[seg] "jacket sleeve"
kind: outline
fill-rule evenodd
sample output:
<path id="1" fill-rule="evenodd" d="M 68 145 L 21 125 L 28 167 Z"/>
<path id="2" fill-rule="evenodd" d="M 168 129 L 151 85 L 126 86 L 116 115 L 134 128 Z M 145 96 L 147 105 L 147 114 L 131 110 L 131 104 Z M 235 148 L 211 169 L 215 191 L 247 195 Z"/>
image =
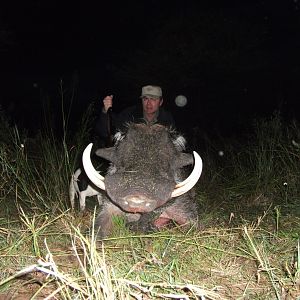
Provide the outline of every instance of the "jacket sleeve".
<path id="1" fill-rule="evenodd" d="M 107 138 L 108 136 L 108 114 L 101 112 L 95 122 L 94 130 L 95 134 L 102 138 Z M 112 125 L 114 124 L 113 119 L 117 118 L 116 117 L 114 112 L 112 112 L 110 113 L 112 120 Z"/>
<path id="2" fill-rule="evenodd" d="M 112 111 L 110 114 L 111 116 L 112 133 L 114 133 L 116 129 L 117 130 L 122 130 L 126 124 L 127 123 L 131 121 L 134 121 L 134 117 L 133 115 L 135 107 L 130 107 L 118 114 Z M 107 138 L 108 136 L 108 115 L 105 113 L 101 112 L 98 118 L 96 119 L 95 124 L 94 130 L 95 134 L 102 138 Z"/>
<path id="3" fill-rule="evenodd" d="M 136 118 L 137 118 L 136 114 L 137 114 L 135 105 L 134 107 L 129 107 L 120 112 L 120 113 L 113 118 L 113 123 L 114 127 L 116 130 L 120 130 L 122 131 L 126 127 L 127 123 L 131 122 L 135 122 Z"/>

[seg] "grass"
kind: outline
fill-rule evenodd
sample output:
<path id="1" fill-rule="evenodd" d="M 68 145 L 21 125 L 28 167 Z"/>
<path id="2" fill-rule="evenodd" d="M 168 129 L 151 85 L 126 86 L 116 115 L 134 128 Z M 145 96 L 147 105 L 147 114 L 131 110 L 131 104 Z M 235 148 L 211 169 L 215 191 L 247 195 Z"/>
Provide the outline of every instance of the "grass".
<path id="1" fill-rule="evenodd" d="M 299 186 L 300 130 L 297 123 L 284 124 L 279 114 L 275 114 L 269 119 L 255 121 L 252 133 L 242 138 L 228 141 L 220 139 L 213 143 L 208 138 L 197 151 L 202 155 L 205 165 L 204 173 L 197 186 L 197 199 L 202 209 L 199 217 L 203 226 L 201 232 L 192 228 L 188 230 L 178 227 L 151 234 L 137 235 L 129 231 L 121 220 L 115 219 L 115 232 L 102 242 L 96 240 L 94 232 L 88 230 L 93 222 L 95 199 L 90 199 L 88 205 L 90 209 L 83 215 L 69 210 L 68 187 L 70 175 L 77 165 L 82 150 L 87 141 L 90 124 L 88 111 L 81 123 L 81 129 L 76 136 L 69 136 L 65 133 L 61 142 L 52 132 L 40 133 L 33 139 L 29 139 L 25 134 L 10 126 L 2 112 L 1 118 L 0 169 L 2 177 L 0 199 L 0 299 L 114 299 L 300 299 L 300 227 Z M 64 119 L 64 129 L 68 121 Z M 221 149 L 224 155 L 218 156 Z"/>
<path id="2" fill-rule="evenodd" d="M 210 228 L 201 232 L 182 232 L 179 228 L 149 235 L 121 235 L 109 238 L 102 243 L 97 242 L 92 234 L 88 236 L 82 234 L 80 226 L 70 226 L 69 219 L 73 217 L 67 213 L 46 226 L 44 220 L 40 220 L 41 224 L 37 223 L 36 227 L 44 227 L 44 231 L 39 232 L 37 239 L 40 255 L 31 247 L 33 238 L 32 229 L 27 222 L 12 234 L 11 243 L 19 242 L 12 247 L 7 247 L 1 256 L 1 262 L 5 262 L 8 273 L 2 276 L 0 284 L 4 294 L 9 290 L 18 290 L 21 296 L 24 289 L 20 288 L 20 280 L 24 285 L 27 296 L 30 287 L 41 295 L 63 299 L 127 299 L 147 297 L 151 299 L 198 299 L 202 297 L 206 299 L 282 299 L 284 293 L 294 296 L 299 294 L 299 251 L 298 240 L 289 236 L 280 236 L 262 229 L 261 220 L 244 227 Z M 33 223 L 34 215 L 29 223 Z"/>

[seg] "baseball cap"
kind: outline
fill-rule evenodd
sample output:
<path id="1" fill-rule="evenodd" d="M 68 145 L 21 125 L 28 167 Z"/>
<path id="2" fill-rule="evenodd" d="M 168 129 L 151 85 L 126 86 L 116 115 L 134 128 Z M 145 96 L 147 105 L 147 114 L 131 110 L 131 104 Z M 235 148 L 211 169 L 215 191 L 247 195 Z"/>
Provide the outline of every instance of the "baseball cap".
<path id="1" fill-rule="evenodd" d="M 144 97 L 151 97 L 158 98 L 162 97 L 162 91 L 161 87 L 157 86 L 149 85 L 142 87 L 142 91 L 141 98 Z"/>

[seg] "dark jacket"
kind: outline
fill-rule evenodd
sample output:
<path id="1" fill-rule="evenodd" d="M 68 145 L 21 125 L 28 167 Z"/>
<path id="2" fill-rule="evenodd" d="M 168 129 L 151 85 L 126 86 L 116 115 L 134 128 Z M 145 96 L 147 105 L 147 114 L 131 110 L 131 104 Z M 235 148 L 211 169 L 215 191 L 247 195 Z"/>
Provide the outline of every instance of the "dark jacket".
<path id="1" fill-rule="evenodd" d="M 138 123 L 147 123 L 143 117 L 143 113 L 142 106 L 131 106 L 126 109 L 118 114 L 111 112 L 112 134 L 117 130 L 123 130 L 127 123 L 131 122 Z M 94 131 L 95 129 L 95 134 L 102 138 L 108 138 L 108 118 L 107 114 L 102 112 L 96 121 Z M 173 117 L 170 112 L 166 111 L 162 108 L 159 109 L 159 114 L 157 118 L 157 123 L 166 126 L 170 126 L 175 128 L 175 123 Z"/>

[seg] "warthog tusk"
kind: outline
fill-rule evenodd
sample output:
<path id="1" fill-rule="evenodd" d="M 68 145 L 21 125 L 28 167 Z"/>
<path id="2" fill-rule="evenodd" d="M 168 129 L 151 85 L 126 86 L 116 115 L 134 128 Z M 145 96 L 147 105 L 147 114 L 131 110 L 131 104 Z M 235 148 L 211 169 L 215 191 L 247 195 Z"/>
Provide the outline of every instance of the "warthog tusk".
<path id="1" fill-rule="evenodd" d="M 177 197 L 187 192 L 196 184 L 200 177 L 202 172 L 203 165 L 202 160 L 198 153 L 194 151 L 193 150 L 194 159 L 195 161 L 193 170 L 189 176 L 189 177 L 184 180 L 176 185 L 171 195 L 171 197 Z"/>
<path id="2" fill-rule="evenodd" d="M 82 160 L 84 169 L 86 173 L 86 174 L 91 181 L 92 182 L 98 187 L 103 190 L 105 190 L 105 188 L 104 177 L 99 174 L 94 168 L 90 159 L 90 155 L 93 144 L 91 142 L 85 149 L 83 153 Z"/>

